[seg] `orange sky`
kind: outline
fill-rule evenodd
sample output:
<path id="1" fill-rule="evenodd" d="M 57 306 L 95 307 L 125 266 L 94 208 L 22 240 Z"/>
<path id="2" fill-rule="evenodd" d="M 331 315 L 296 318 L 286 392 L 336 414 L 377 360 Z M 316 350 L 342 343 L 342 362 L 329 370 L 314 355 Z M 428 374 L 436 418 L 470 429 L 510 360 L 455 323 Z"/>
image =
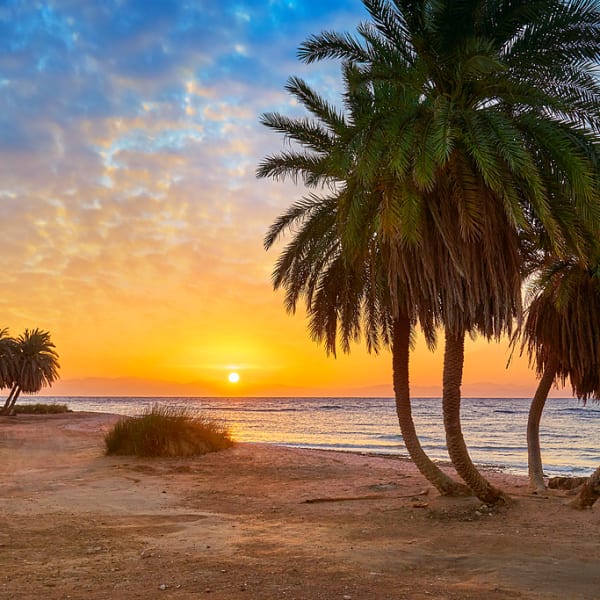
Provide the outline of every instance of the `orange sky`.
<path id="1" fill-rule="evenodd" d="M 293 115 L 297 108 L 282 88 L 288 76 L 297 73 L 334 98 L 339 74 L 335 64 L 304 67 L 294 57 L 299 42 L 324 28 L 350 30 L 365 16 L 358 1 L 324 2 L 308 11 L 303 3 L 175 3 L 176 9 L 134 2 L 85 6 L 58 0 L 52 3 L 26 3 L 0 11 L 5 49 L 0 76 L 0 129 L 0 216 L 2 220 L 0 288 L 1 325 L 17 335 L 27 326 L 50 330 L 60 356 L 62 378 L 48 393 L 59 395 L 391 395 L 390 355 L 368 356 L 361 346 L 334 360 L 308 338 L 303 315 L 287 316 L 269 281 L 277 251 L 264 252 L 261 241 L 271 221 L 302 193 L 301 188 L 254 178 L 260 158 L 281 148 L 282 141 L 259 126 L 258 115 L 271 110 Z M 474 342 L 467 346 L 464 394 L 484 396 L 531 395 L 536 379 L 521 359 L 506 372 L 507 346 Z M 441 349 L 434 356 L 419 342 L 412 363 L 413 395 L 440 395 Z M 241 375 L 236 385 L 226 381 L 232 369 Z"/>

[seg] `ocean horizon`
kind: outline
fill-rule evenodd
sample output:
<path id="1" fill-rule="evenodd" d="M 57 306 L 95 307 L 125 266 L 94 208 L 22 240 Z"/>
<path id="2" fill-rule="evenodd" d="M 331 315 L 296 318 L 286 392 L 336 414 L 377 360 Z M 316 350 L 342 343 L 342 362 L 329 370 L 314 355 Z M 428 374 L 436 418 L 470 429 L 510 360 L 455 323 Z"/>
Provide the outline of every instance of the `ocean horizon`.
<path id="1" fill-rule="evenodd" d="M 353 452 L 408 456 L 398 425 L 394 399 L 386 397 L 197 397 L 153 396 L 28 396 L 18 401 L 23 404 L 46 402 L 65 403 L 71 410 L 101 412 L 135 416 L 156 404 L 185 408 L 193 413 L 201 413 L 226 425 L 236 440 L 242 442 L 269 443 L 283 446 Z M 476 464 L 514 474 L 527 475 L 526 427 L 530 398 L 463 398 L 461 411 L 463 432 L 471 457 Z M 600 463 L 600 405 L 591 403 L 584 405 L 574 398 L 549 398 L 541 421 L 540 438 L 545 473 L 549 476 L 582 476 L 591 474 Z M 421 444 L 431 458 L 441 462 L 449 462 L 443 427 L 441 398 L 413 398 L 413 415 Z"/>

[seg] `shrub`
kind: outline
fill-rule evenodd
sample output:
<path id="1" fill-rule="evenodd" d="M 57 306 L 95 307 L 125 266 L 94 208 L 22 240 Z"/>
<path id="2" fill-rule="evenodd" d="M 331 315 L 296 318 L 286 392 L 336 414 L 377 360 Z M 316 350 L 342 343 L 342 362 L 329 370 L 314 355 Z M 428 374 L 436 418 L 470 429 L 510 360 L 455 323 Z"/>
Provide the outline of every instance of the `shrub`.
<path id="1" fill-rule="evenodd" d="M 72 412 L 66 404 L 57 404 L 35 403 L 37 404 L 23 405 L 15 405 L 13 408 L 15 414 L 55 414 Z"/>
<path id="2" fill-rule="evenodd" d="M 192 415 L 184 409 L 155 405 L 140 416 L 124 418 L 118 421 L 105 437 L 106 455 L 133 455 L 141 457 L 181 457 L 199 455 L 231 447 L 234 443 L 227 429 L 221 424 L 201 416 Z"/>

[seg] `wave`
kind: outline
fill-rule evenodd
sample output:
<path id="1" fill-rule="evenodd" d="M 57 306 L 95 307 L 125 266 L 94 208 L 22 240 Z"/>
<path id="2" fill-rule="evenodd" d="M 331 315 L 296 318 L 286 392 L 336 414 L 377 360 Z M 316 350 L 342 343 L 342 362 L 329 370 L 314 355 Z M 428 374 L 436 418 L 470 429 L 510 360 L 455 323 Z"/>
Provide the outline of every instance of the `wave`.
<path id="1" fill-rule="evenodd" d="M 376 435 L 375 438 L 381 440 L 388 440 L 398 442 L 402 442 L 403 440 L 402 435 L 400 434 L 383 434 L 379 435 Z"/>
<path id="2" fill-rule="evenodd" d="M 272 408 L 245 408 L 235 407 L 222 407 L 224 406 L 214 407 L 200 406 L 198 410 L 211 409 L 217 410 L 220 412 L 245 413 L 275 413 L 298 412 L 305 412 L 299 408 L 280 408 L 276 407 Z"/>

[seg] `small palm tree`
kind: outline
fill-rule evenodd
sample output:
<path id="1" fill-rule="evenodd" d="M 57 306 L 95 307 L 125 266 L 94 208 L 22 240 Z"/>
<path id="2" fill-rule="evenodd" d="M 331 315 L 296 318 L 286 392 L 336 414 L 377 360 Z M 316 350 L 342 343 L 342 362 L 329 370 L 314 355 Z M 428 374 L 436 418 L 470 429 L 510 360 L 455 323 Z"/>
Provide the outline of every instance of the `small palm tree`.
<path id="1" fill-rule="evenodd" d="M 574 396 L 586 403 L 587 399 L 600 400 L 600 262 L 589 266 L 575 259 L 555 261 L 543 270 L 532 288 L 531 299 L 521 333 L 522 349 L 526 347 L 530 362 L 535 368 L 540 380 L 530 407 L 527 429 L 529 476 L 532 489 L 543 493 L 545 487 L 539 437 L 540 422 L 549 391 L 555 381 L 561 381 L 563 385 L 570 380 Z"/>
<path id="2" fill-rule="evenodd" d="M 38 393 L 43 387 L 51 385 L 58 377 L 58 355 L 55 350 L 55 345 L 51 340 L 49 332 L 36 329 L 26 329 L 16 340 L 15 371 L 11 391 L 0 414 L 10 415 L 21 392 L 30 393 Z"/>
<path id="3" fill-rule="evenodd" d="M 9 336 L 9 332 L 7 328 L 0 329 L 0 390 L 12 386 L 16 376 L 16 365 L 17 345 L 15 340 Z"/>

